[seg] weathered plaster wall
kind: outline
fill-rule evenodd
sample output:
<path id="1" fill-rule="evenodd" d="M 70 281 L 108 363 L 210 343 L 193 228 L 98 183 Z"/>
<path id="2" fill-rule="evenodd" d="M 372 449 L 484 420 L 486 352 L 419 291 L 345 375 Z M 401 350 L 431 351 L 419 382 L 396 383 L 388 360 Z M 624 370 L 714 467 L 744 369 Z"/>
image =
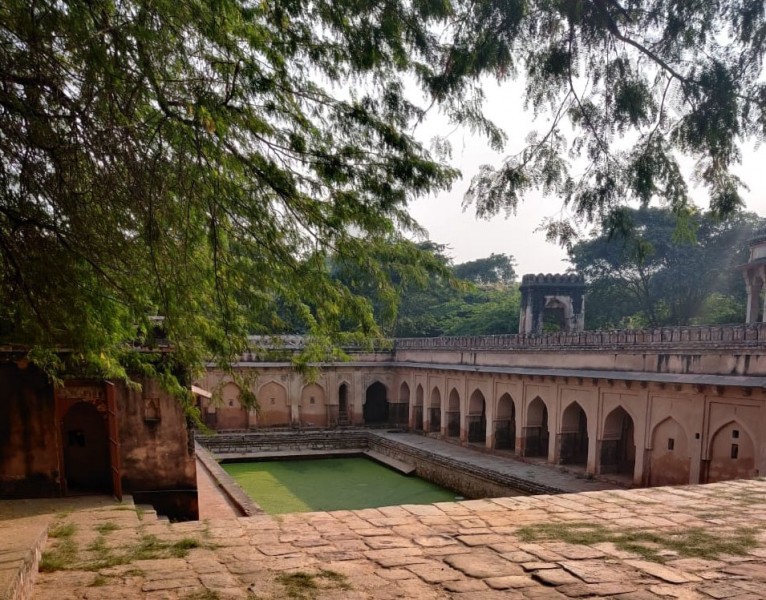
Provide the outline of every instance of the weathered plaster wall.
<path id="1" fill-rule="evenodd" d="M 34 367 L 19 369 L 15 363 L 0 364 L 0 497 L 31 497 L 56 495 L 60 487 L 56 432 L 54 414 L 53 391 L 45 376 Z"/>

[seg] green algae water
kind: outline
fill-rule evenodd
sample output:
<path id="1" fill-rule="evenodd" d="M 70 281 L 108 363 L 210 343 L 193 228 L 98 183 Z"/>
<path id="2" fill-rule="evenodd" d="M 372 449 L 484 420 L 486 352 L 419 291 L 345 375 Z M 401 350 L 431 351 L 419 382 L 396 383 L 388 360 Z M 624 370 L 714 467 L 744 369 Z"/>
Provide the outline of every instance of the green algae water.
<path id="1" fill-rule="evenodd" d="M 407 477 L 366 458 L 331 458 L 327 459 L 225 463 L 221 465 L 251 497 L 260 506 L 269 514 L 370 508 L 403 504 L 425 504 L 455 500 L 456 494 L 429 482 L 413 476 Z"/>

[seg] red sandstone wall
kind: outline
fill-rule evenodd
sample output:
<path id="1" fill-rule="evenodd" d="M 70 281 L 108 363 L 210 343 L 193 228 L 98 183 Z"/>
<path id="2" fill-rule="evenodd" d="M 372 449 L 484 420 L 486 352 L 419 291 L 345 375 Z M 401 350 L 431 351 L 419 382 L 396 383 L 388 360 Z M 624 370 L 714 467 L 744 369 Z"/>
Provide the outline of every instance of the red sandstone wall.
<path id="1" fill-rule="evenodd" d="M 57 495 L 59 491 L 59 470 L 54 418 L 53 390 L 42 373 L 32 366 L 20 370 L 13 362 L 0 365 L 0 497 L 32 497 Z"/>

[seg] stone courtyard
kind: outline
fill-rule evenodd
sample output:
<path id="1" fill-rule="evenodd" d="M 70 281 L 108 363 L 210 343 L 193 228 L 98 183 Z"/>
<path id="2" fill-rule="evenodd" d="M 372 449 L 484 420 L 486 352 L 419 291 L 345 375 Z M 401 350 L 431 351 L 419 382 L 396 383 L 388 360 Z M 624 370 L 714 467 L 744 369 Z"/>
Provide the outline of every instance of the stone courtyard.
<path id="1" fill-rule="evenodd" d="M 493 599 L 574 598 L 617 598 L 637 600 L 663 598 L 752 600 L 766 598 L 766 481 L 751 480 L 687 487 L 597 491 L 575 494 L 486 499 L 428 505 L 409 505 L 363 510 L 233 518 L 220 503 L 212 516 L 196 522 L 170 523 L 128 501 L 50 513 L 50 534 L 32 595 L 36 599 L 160 598 L 215 599 L 342 598 L 346 599 L 435 598 Z M 202 486 L 201 501 L 203 508 L 216 492 L 214 487 Z M 2 502 L 0 512 L 14 503 Z"/>

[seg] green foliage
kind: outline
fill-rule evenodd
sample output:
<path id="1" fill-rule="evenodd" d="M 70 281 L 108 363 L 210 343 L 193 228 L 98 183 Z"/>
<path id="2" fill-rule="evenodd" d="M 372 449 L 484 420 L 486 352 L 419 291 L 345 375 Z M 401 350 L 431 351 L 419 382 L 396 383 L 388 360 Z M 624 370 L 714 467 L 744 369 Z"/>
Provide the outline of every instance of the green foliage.
<path id="1" fill-rule="evenodd" d="M 610 214 L 588 240 L 574 245 L 570 251 L 570 259 L 577 270 L 584 273 L 588 281 L 588 295 L 586 317 L 588 328 L 642 327 L 649 326 L 740 322 L 744 320 L 745 293 L 743 279 L 736 266 L 747 261 L 747 242 L 766 221 L 748 213 L 738 213 L 723 222 L 711 213 L 691 213 L 684 219 L 680 234 L 678 218 L 668 209 L 621 209 Z"/>
<path id="2" fill-rule="evenodd" d="M 490 217 L 500 212 L 513 213 L 526 192 L 535 188 L 564 199 L 576 221 L 597 222 L 611 210 L 637 199 L 643 207 L 658 201 L 680 216 L 691 206 L 687 182 L 678 165 L 682 153 L 696 160 L 695 179 L 707 189 L 711 214 L 729 216 L 743 206 L 740 191 L 743 185 L 731 170 L 740 160 L 739 144 L 748 139 L 761 142 L 766 135 L 766 85 L 763 77 L 764 37 L 766 13 L 763 2 L 718 0 L 699 2 L 691 0 L 576 0 L 569 2 L 514 0 L 510 2 L 491 1 L 471 8 L 463 19 L 457 19 L 456 43 L 444 79 L 491 70 L 500 78 L 520 76 L 526 82 L 525 103 L 536 114 L 548 114 L 548 130 L 531 134 L 524 148 L 497 167 L 485 165 L 473 179 L 463 205 L 475 205 L 478 216 Z M 548 236 L 567 245 L 577 236 L 570 220 L 563 218 L 546 221 Z"/>
<path id="3" fill-rule="evenodd" d="M 379 333 L 370 301 L 341 283 L 327 266 L 331 260 L 381 279 L 376 289 L 389 305 L 397 283 L 388 279 L 385 246 L 418 229 L 405 210 L 409 199 L 447 187 L 457 172 L 438 163 L 408 132 L 424 111 L 406 99 L 403 82 L 414 77 L 454 120 L 482 130 L 496 146 L 502 137 L 480 114 L 480 93 L 474 80 L 456 73 L 444 78 L 444 52 L 434 29 L 455 16 L 457 7 L 447 3 L 254 3 L 241 0 L 173 2 L 8 1 L 0 5 L 0 66 L 5 84 L 0 96 L 0 343 L 17 345 L 53 377 L 67 369 L 109 377 L 126 377 L 135 370 L 157 369 L 167 383 L 208 357 L 224 363 L 244 349 L 247 334 L 299 329 L 311 336 L 308 353 L 323 354 L 345 340 L 362 340 Z M 173 364 L 160 364 L 135 348 L 162 349 L 169 343 L 174 348 Z M 150 315 L 164 316 L 160 329 Z M 66 347 L 65 357 L 51 351 Z"/>

